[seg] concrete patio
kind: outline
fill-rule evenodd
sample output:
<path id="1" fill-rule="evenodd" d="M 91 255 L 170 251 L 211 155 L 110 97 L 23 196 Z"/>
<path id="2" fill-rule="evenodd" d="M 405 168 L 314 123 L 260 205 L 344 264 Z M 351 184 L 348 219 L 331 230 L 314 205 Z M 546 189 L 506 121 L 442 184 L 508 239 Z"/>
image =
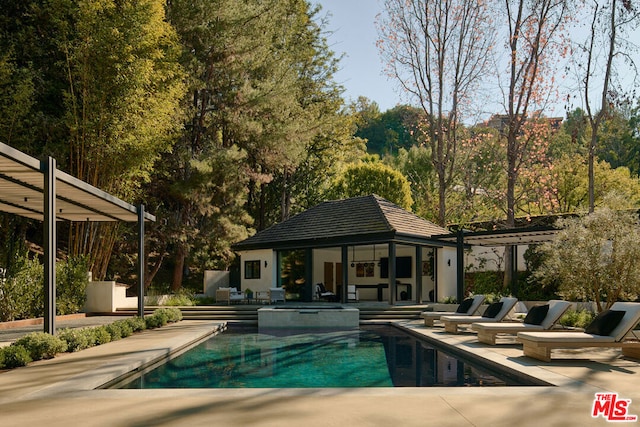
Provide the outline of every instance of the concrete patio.
<path id="1" fill-rule="evenodd" d="M 420 321 L 403 321 L 402 326 L 529 375 L 538 377 L 556 386 L 545 387 L 453 388 L 293 389 L 223 389 L 119 390 L 94 388 L 157 357 L 166 357 L 169 353 L 213 332 L 221 326 L 217 321 L 183 321 L 157 330 L 146 331 L 122 340 L 0 373 L 0 421 L 3 426 L 46 425 L 51 427 L 75 425 L 92 426 L 197 426 L 201 425 L 240 426 L 387 426 L 396 424 L 406 426 L 579 426 L 608 424 L 604 418 L 591 418 L 595 392 L 617 392 L 621 398 L 632 400 L 628 414 L 640 414 L 639 362 L 621 357 L 618 350 L 585 350 L 557 353 L 550 364 L 523 357 L 517 343 L 492 347 L 477 343 L 474 334 L 464 333 L 457 335 L 446 334 L 441 328 L 425 328 Z M 0 342 L 5 331 L 0 331 Z"/>

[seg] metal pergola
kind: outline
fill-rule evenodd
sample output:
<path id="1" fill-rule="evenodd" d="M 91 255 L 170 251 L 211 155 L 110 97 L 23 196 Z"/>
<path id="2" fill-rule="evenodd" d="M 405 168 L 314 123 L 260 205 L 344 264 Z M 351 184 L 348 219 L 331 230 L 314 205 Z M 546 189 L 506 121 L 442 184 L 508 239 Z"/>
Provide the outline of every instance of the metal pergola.
<path id="1" fill-rule="evenodd" d="M 139 235 L 138 262 L 138 316 L 144 316 L 144 221 L 155 221 L 155 216 L 145 212 L 144 205 L 136 206 L 130 204 L 57 169 L 55 158 L 49 157 L 41 161 L 0 142 L 0 211 L 42 221 L 44 225 L 44 257 L 45 303 L 44 331 L 55 334 L 56 294 L 55 264 L 56 260 L 56 222 L 60 220 L 90 222 L 109 222 L 114 221 L 137 222 Z"/>
<path id="2" fill-rule="evenodd" d="M 510 246 L 541 244 L 553 240 L 560 229 L 547 226 L 535 226 L 533 227 L 527 227 L 506 229 L 485 231 L 469 232 L 461 229 L 454 233 L 432 237 L 438 240 L 451 243 L 456 242 L 457 250 L 457 286 L 458 300 L 462 302 L 464 286 L 464 246 L 483 246 L 487 247 Z M 514 258 L 517 254 L 514 250 L 513 254 Z M 512 277 L 515 277 L 515 270 Z"/>

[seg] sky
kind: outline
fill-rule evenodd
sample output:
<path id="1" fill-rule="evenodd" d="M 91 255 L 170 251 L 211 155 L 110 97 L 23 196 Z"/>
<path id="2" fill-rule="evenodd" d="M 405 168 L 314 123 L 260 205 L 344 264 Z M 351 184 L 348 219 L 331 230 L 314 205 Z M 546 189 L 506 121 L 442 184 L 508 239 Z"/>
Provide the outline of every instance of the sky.
<path id="1" fill-rule="evenodd" d="M 325 30 L 331 33 L 326 35 L 329 47 L 337 56 L 344 55 L 340 63 L 340 69 L 333 78 L 346 89 L 343 95 L 346 102 L 354 101 L 361 95 L 377 103 L 383 112 L 399 104 L 407 104 L 408 102 L 395 81 L 386 77 L 383 71 L 383 64 L 376 46 L 378 35 L 375 24 L 376 16 L 383 11 L 382 0 L 310 0 L 310 2 L 322 6 L 321 17 L 326 17 L 328 23 Z M 549 105 L 547 113 L 551 116 L 565 116 L 564 96 L 575 92 L 575 83 L 572 90 L 569 79 L 559 85 L 559 91 L 565 94 L 555 104 Z M 633 79 L 636 73 L 622 67 L 623 72 L 629 75 L 622 80 L 628 81 L 630 87 L 634 84 Z M 596 86 L 592 99 L 598 99 L 600 90 Z M 583 107 L 577 98 L 571 108 Z M 640 65 L 640 58 L 636 51 L 633 59 Z M 634 32 L 633 40 L 637 40 L 638 32 Z M 496 104 L 496 111 L 501 108 Z"/>
<path id="2" fill-rule="evenodd" d="M 377 103 L 383 112 L 399 104 L 406 103 L 401 97 L 396 83 L 386 77 L 383 71 L 383 64 L 381 60 L 375 43 L 378 37 L 375 25 L 376 15 L 383 10 L 379 0 L 310 0 L 323 7 L 319 15 L 328 19 L 326 30 L 333 33 L 326 35 L 330 49 L 335 52 L 337 57 L 344 56 L 340 62 L 340 70 L 335 76 L 335 80 L 345 88 L 344 98 L 347 102 L 354 101 L 360 96 L 364 96 Z"/>

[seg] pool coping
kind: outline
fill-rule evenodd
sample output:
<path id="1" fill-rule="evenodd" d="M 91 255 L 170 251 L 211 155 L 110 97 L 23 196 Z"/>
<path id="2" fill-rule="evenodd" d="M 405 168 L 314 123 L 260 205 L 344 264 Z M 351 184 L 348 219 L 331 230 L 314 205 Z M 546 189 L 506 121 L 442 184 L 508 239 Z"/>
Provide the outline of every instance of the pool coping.
<path id="1" fill-rule="evenodd" d="M 0 374 L 0 404 L 17 400 L 39 398 L 63 394 L 73 395 L 91 393 L 98 393 L 113 396 L 119 393 L 131 393 L 131 390 L 102 388 L 107 384 L 120 382 L 123 377 L 169 358 L 173 355 L 226 328 L 227 322 L 197 321 L 188 320 L 158 330 L 146 331 L 132 337 L 74 353 L 60 355 L 54 359 L 41 361 Z M 491 393 L 498 395 L 507 395 L 545 391 L 556 393 L 573 393 L 577 391 L 591 394 L 603 390 L 577 379 L 554 372 L 527 358 L 513 356 L 519 350 L 513 347 L 495 346 L 490 348 L 477 342 L 472 334 L 447 334 L 440 328 L 425 328 L 420 321 L 396 321 L 384 323 L 392 324 L 408 332 L 437 342 L 446 347 L 451 347 L 473 359 L 478 359 L 545 382 L 551 386 L 519 386 L 491 387 Z M 486 387 L 375 387 L 377 388 L 313 389 L 318 394 L 334 394 L 339 390 L 343 393 L 358 393 L 362 395 L 383 395 L 391 393 L 404 395 L 423 394 L 480 394 L 488 392 Z M 170 389 L 169 391 L 155 390 L 132 390 L 144 395 L 161 395 L 166 392 L 184 395 L 197 394 L 215 395 L 219 394 L 240 396 L 263 393 L 265 389 Z M 298 395 L 301 389 L 268 389 L 282 395 Z M 28 387 L 16 387 L 17 384 L 32 384 Z M 311 389 L 302 389 L 306 394 Z"/>

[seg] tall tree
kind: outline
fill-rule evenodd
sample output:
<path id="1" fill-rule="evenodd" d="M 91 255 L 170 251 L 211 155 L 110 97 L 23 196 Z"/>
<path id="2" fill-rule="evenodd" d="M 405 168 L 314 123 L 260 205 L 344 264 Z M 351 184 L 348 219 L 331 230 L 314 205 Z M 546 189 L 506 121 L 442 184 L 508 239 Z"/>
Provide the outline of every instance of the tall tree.
<path id="1" fill-rule="evenodd" d="M 426 116 L 423 130 L 431 147 L 433 165 L 438 179 L 438 223 L 444 226 L 446 221 L 446 193 L 452 182 L 458 144 L 458 128 L 464 116 L 473 104 L 477 88 L 489 70 L 490 58 L 487 54 L 493 47 L 495 30 L 492 25 L 492 20 L 486 3 L 472 0 L 384 0 L 385 13 L 378 22 L 380 38 L 378 44 L 389 73 L 423 110 Z"/>
<path id="2" fill-rule="evenodd" d="M 599 131 L 602 124 L 609 116 L 612 108 L 615 104 L 625 100 L 625 91 L 621 85 L 625 83 L 615 78 L 616 71 L 621 66 L 620 61 L 629 59 L 628 54 L 633 45 L 627 42 L 624 38 L 625 33 L 629 30 L 632 24 L 637 25 L 639 14 L 635 5 L 629 0 L 615 0 L 607 1 L 593 0 L 588 2 L 590 15 L 590 25 L 586 40 L 577 46 L 579 66 L 579 86 L 591 131 L 591 137 L 588 148 L 589 175 L 589 211 L 593 212 L 595 208 L 594 179 L 594 164 L 598 146 Z M 599 94 L 594 93 L 594 88 L 600 88 Z M 636 65 L 631 62 L 632 67 Z"/>
<path id="3" fill-rule="evenodd" d="M 508 49 L 508 61 L 505 74 L 508 81 L 500 83 L 503 88 L 506 125 L 504 131 L 507 149 L 506 227 L 514 227 L 517 201 L 516 188 L 521 168 L 529 156 L 532 144 L 537 143 L 535 132 L 524 132 L 530 123 L 535 112 L 545 106 L 553 95 L 553 80 L 547 77 L 553 74 L 553 66 L 557 63 L 561 45 L 556 41 L 562 36 L 569 8 L 568 0 L 503 0 L 507 30 L 505 36 L 505 44 Z M 512 281 L 513 260 L 511 247 L 507 247 L 505 254 L 506 261 L 505 284 L 509 285 Z"/>
<path id="4" fill-rule="evenodd" d="M 18 147 L 37 157 L 52 153 L 58 160 L 60 168 L 93 185 L 128 200 L 138 201 L 140 185 L 148 179 L 155 163 L 161 154 L 171 149 L 172 133 L 179 120 L 179 100 L 183 97 L 182 72 L 177 61 L 177 38 L 165 18 L 163 0 L 85 0 L 76 2 L 68 0 L 45 1 L 5 1 L 0 22 L 3 51 L 12 58 L 18 79 L 22 73 L 30 80 L 20 79 L 23 83 L 31 82 L 33 93 L 27 137 L 11 138 L 22 143 Z M 89 254 L 95 278 L 103 278 L 119 231 L 116 225 L 73 223 L 69 231 L 70 251 L 75 254 Z"/>

